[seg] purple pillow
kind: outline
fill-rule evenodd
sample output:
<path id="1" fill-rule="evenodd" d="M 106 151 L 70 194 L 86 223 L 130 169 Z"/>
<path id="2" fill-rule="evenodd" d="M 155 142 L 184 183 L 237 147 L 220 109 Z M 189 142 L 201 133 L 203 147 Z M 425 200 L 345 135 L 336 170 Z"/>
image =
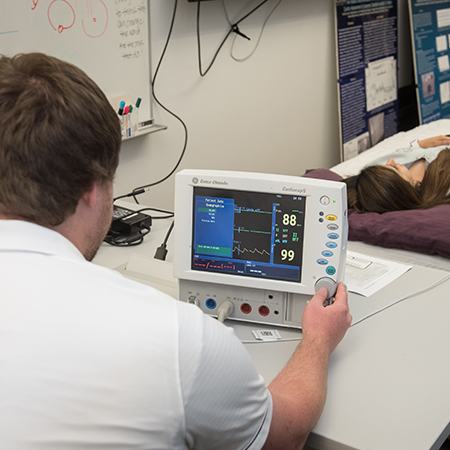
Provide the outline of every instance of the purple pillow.
<path id="1" fill-rule="evenodd" d="M 348 239 L 359 241 L 388 248 L 397 248 L 427 254 L 436 254 L 450 259 L 450 205 L 442 205 L 425 210 L 412 210 L 388 212 L 383 214 L 373 213 L 358 213 L 350 208 L 348 218 L 349 230 Z M 304 177 L 315 178 L 336 181 L 343 181 L 342 177 L 327 169 L 314 169 L 306 171 Z"/>
<path id="2" fill-rule="evenodd" d="M 412 210 L 388 212 L 383 214 L 373 213 L 360 213 L 350 210 L 348 219 L 350 240 L 359 240 L 367 243 L 389 248 L 397 248 L 427 254 L 436 254 L 450 259 L 450 205 L 442 205 L 425 210 Z"/>
<path id="3" fill-rule="evenodd" d="M 342 181 L 343 179 L 341 176 L 332 171 L 328 169 L 324 169 L 320 168 L 321 169 L 313 169 L 307 170 L 303 176 L 304 177 L 309 178 L 313 178 L 326 180 L 337 181 Z"/>

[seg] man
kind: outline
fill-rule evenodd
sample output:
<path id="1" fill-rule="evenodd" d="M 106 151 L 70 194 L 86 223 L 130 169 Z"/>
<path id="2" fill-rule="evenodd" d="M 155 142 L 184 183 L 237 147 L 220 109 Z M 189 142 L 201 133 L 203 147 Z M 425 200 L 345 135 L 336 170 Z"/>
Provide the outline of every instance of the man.
<path id="1" fill-rule="evenodd" d="M 319 290 L 306 309 L 303 318 L 304 336 L 301 344 L 286 367 L 267 389 L 244 348 L 229 329 L 203 314 L 195 306 L 176 301 L 153 289 L 130 281 L 115 272 L 89 263 L 106 234 L 112 216 L 112 182 L 117 165 L 121 138 L 119 120 L 103 93 L 87 75 L 74 66 L 41 54 L 26 54 L 12 58 L 0 57 L 0 273 L 0 446 L 1 450 L 104 449 L 285 449 L 301 448 L 321 413 L 325 401 L 328 358 L 347 330 L 351 321 L 344 287 L 339 284 L 335 304 L 324 309 L 325 289 Z"/>

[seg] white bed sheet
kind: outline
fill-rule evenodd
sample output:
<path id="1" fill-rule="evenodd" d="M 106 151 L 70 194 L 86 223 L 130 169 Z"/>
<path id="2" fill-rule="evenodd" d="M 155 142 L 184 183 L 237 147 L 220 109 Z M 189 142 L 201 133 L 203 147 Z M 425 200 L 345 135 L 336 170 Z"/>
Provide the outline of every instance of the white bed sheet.
<path id="1" fill-rule="evenodd" d="M 415 128 L 406 132 L 400 132 L 382 141 L 373 147 L 367 150 L 355 157 L 330 168 L 331 170 L 344 178 L 358 174 L 363 168 L 377 157 L 389 154 L 390 152 L 399 148 L 408 147 L 413 139 L 423 139 L 441 135 L 450 135 L 450 119 L 442 119 Z"/>

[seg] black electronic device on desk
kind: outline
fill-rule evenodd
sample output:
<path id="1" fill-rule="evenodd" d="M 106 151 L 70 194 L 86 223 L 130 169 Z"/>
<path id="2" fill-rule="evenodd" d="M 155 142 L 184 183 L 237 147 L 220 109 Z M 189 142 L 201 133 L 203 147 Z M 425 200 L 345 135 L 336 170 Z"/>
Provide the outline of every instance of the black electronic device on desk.
<path id="1" fill-rule="evenodd" d="M 114 204 L 113 215 L 110 229 L 107 234 L 104 240 L 108 243 L 114 245 L 136 245 L 142 242 L 144 236 L 150 232 L 152 221 L 151 216 L 115 205 Z"/>

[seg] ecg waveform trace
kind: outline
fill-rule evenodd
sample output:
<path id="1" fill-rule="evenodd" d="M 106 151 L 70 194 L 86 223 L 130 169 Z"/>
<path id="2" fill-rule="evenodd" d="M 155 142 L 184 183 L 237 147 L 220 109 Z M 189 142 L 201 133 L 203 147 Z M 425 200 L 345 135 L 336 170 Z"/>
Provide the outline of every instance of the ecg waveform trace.
<path id="1" fill-rule="evenodd" d="M 267 210 L 248 208 L 241 206 L 235 206 L 234 223 L 233 257 L 237 259 L 247 259 L 250 255 L 252 261 L 263 262 L 269 263 L 271 254 L 273 219 L 273 212 Z"/>
<path id="2" fill-rule="evenodd" d="M 246 249 L 247 248 L 242 249 L 236 246 L 233 248 L 233 252 L 237 252 L 239 254 L 243 254 L 247 252 L 249 253 L 256 254 L 264 255 L 265 254 L 270 256 L 270 253 L 265 250 L 263 250 L 261 251 L 255 248 L 254 250 Z"/>

